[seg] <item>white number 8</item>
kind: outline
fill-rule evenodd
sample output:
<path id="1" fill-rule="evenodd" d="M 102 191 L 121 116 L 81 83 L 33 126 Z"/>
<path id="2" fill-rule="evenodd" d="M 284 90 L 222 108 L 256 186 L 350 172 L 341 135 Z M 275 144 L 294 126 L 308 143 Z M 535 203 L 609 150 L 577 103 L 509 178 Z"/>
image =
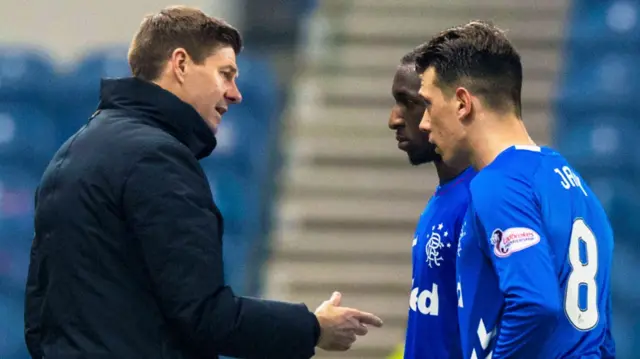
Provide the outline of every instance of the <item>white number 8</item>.
<path id="1" fill-rule="evenodd" d="M 599 320 L 599 314 L 597 304 L 597 285 L 595 279 L 598 269 L 598 249 L 595 236 L 584 220 L 579 218 L 574 221 L 570 239 L 568 258 L 572 269 L 567 281 L 564 305 L 566 315 L 571 323 L 579 330 L 586 331 L 595 327 Z M 579 303 L 579 293 L 580 285 L 586 286 L 586 306 L 585 311 L 581 309 Z M 580 259 L 580 242 L 585 243 L 586 261 L 584 265 Z"/>

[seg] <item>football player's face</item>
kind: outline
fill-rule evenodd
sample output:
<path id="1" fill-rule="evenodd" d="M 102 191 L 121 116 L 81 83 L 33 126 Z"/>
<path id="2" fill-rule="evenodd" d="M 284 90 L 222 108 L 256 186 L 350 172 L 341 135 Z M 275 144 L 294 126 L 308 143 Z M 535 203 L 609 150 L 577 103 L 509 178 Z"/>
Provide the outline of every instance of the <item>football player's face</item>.
<path id="1" fill-rule="evenodd" d="M 445 94 L 437 84 L 437 76 L 434 67 L 429 67 L 423 74 L 419 94 L 424 99 L 426 106 L 420 125 L 421 130 L 429 133 L 429 141 L 436 146 L 436 152 L 441 156 L 444 163 L 452 167 L 459 168 L 463 168 L 464 163 L 468 163 L 469 155 L 466 144 L 466 130 L 459 116 L 459 104 L 455 96 Z"/>
<path id="2" fill-rule="evenodd" d="M 419 125 L 425 110 L 425 105 L 423 100 L 418 94 L 420 86 L 420 80 L 419 76 L 415 70 L 415 65 L 412 64 L 399 67 L 395 75 L 392 86 L 392 96 L 394 97 L 395 103 L 391 111 L 388 122 L 389 128 L 395 132 L 396 139 L 398 142 L 398 148 L 406 152 L 412 165 L 417 165 L 434 161 L 440 158 L 435 152 L 435 148 L 428 140 L 428 133 L 420 132 Z"/>

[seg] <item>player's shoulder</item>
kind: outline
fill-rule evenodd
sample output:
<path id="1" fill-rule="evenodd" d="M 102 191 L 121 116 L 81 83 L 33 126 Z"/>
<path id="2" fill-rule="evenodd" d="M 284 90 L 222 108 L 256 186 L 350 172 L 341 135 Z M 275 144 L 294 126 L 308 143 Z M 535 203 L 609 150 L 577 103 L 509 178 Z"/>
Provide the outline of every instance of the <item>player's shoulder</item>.
<path id="1" fill-rule="evenodd" d="M 482 203 L 493 203 L 512 200 L 516 197 L 524 198 L 532 194 L 537 180 L 537 174 L 546 162 L 553 161 L 557 154 L 553 151 L 543 147 L 535 146 L 513 146 L 500 153 L 494 161 L 477 173 L 469 186 L 472 200 L 475 204 Z"/>
<path id="2" fill-rule="evenodd" d="M 536 174 L 543 168 L 558 165 L 567 161 L 558 153 L 550 148 L 530 145 L 520 145 L 518 146 L 511 146 L 498 155 L 495 160 L 477 174 L 473 180 L 471 187 L 477 190 L 481 186 L 493 185 L 494 187 L 500 184 L 512 182 L 517 182 L 524 185 L 529 184 L 535 181 Z"/>

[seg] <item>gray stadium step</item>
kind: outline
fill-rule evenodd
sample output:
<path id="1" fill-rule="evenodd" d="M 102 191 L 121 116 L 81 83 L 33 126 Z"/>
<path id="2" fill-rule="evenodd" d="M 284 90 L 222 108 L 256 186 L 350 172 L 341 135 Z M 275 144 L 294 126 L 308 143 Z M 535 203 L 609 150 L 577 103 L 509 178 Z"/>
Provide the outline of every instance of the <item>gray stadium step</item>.
<path id="1" fill-rule="evenodd" d="M 345 36 L 364 36 L 371 37 L 396 35 L 400 37 L 404 34 L 424 33 L 425 40 L 440 31 L 449 27 L 466 23 L 475 18 L 465 14 L 458 16 L 442 16 L 436 13 L 429 13 L 419 16 L 409 17 L 401 15 L 396 15 L 392 12 L 376 15 L 368 13 L 361 13 L 356 11 L 344 19 L 342 31 Z M 526 21 L 505 16 L 499 19 L 486 19 L 495 21 L 497 25 L 506 30 L 509 38 L 515 42 L 525 39 L 529 41 L 558 41 L 563 32 L 563 23 L 555 19 L 540 19 L 533 16 Z"/>
<path id="2" fill-rule="evenodd" d="M 406 266 L 411 260 L 412 229 L 408 228 L 407 230 L 395 233 L 381 233 L 373 231 L 361 236 L 355 236 L 347 231 L 303 232 L 282 237 L 281 233 L 275 235 L 274 243 L 277 247 L 277 251 L 274 255 L 274 260 L 293 261 L 318 261 L 329 262 L 350 260 L 364 254 L 368 257 L 376 260 L 402 264 Z"/>
<path id="3" fill-rule="evenodd" d="M 343 46 L 337 47 L 335 55 L 330 63 L 339 64 L 341 72 L 356 71 L 361 68 L 374 68 L 376 71 L 375 75 L 385 76 L 390 79 L 394 72 L 402 57 L 421 42 L 414 43 L 406 41 L 402 41 L 395 45 L 388 46 L 353 44 L 348 43 Z M 540 50 L 533 50 L 525 48 L 519 49 L 522 58 L 523 66 L 528 72 L 537 72 L 555 70 L 560 64 L 561 58 L 561 54 L 552 49 Z M 429 40 L 427 36 L 423 41 Z"/>
<path id="4" fill-rule="evenodd" d="M 304 189 L 325 189 L 340 192 L 356 191 L 360 190 L 383 191 L 387 193 L 395 192 L 413 194 L 418 198 L 422 198 L 426 201 L 431 193 L 424 191 L 433 183 L 437 183 L 437 175 L 432 169 L 432 164 L 413 168 L 405 158 L 405 168 L 396 170 L 380 169 L 360 169 L 356 171 L 345 171 L 341 167 L 334 168 L 330 167 L 326 168 L 314 169 L 306 167 L 295 167 L 290 170 L 291 186 L 296 188 L 303 195 Z"/>
<path id="5" fill-rule="evenodd" d="M 328 137 L 348 141 L 355 137 L 362 139 L 377 138 L 395 141 L 395 132 L 389 129 L 387 125 L 391 104 L 388 109 L 380 109 L 367 107 L 345 106 L 347 107 L 331 106 L 323 110 L 323 115 L 318 114 L 297 125 L 295 129 L 296 138 Z M 530 131 L 531 136 L 536 140 L 543 141 L 548 137 L 552 116 L 549 109 L 536 109 L 529 111 L 525 110 L 524 120 Z M 392 95 L 388 94 L 390 100 Z"/>
<path id="6" fill-rule="evenodd" d="M 354 261 L 341 263 L 333 263 L 329 266 L 323 263 L 305 262 L 295 262 L 289 261 L 285 262 L 273 261 L 269 263 L 269 271 L 275 275 L 285 279 L 290 283 L 301 281 L 317 284 L 325 284 L 334 286 L 335 290 L 341 290 L 342 287 L 364 285 L 371 284 L 382 285 L 388 284 L 394 286 L 409 286 L 411 282 L 411 268 L 410 263 L 400 264 L 394 264 L 370 262 L 366 262 L 366 254 L 362 254 L 360 258 L 365 260 Z"/>
<path id="7" fill-rule="evenodd" d="M 349 97 L 367 98 L 374 102 L 393 104 L 389 95 L 392 78 L 392 75 L 387 74 L 384 76 L 378 76 L 372 75 L 367 77 L 343 75 L 335 76 L 323 76 L 319 81 L 320 88 L 325 92 L 344 99 L 348 101 Z M 524 96 L 530 101 L 542 102 L 547 100 L 554 93 L 554 83 L 546 79 L 540 79 L 535 78 L 524 81 L 522 91 Z M 389 89 L 385 91 L 381 91 L 381 89 Z"/>
<path id="8" fill-rule="evenodd" d="M 361 199 L 357 201 L 348 199 L 344 200 L 339 197 L 327 198 L 321 198 L 297 199 L 293 198 L 282 204 L 283 207 L 281 212 L 282 220 L 296 220 L 308 218 L 347 222 L 352 221 L 367 221 L 371 222 L 380 221 L 397 221 L 402 222 L 406 221 L 417 220 L 424 207 L 427 198 L 401 199 L 394 200 L 392 206 L 387 198 L 375 198 Z"/>

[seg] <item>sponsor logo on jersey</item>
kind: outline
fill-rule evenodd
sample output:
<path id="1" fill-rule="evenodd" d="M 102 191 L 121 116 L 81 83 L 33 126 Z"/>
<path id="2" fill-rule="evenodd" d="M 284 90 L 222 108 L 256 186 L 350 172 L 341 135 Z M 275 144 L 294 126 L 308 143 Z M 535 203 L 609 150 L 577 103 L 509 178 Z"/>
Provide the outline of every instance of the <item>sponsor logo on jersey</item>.
<path id="1" fill-rule="evenodd" d="M 491 243 L 494 249 L 494 254 L 498 257 L 504 258 L 509 256 L 513 253 L 523 250 L 540 242 L 540 235 L 532 229 L 519 227 L 503 230 L 499 229 L 494 230 L 491 237 Z"/>
<path id="2" fill-rule="evenodd" d="M 438 316 L 439 310 L 439 303 L 438 288 L 437 284 L 433 283 L 431 290 L 424 290 L 420 291 L 420 288 L 415 288 L 411 291 L 410 300 L 410 306 L 411 310 L 416 311 L 422 314 L 427 315 Z"/>

